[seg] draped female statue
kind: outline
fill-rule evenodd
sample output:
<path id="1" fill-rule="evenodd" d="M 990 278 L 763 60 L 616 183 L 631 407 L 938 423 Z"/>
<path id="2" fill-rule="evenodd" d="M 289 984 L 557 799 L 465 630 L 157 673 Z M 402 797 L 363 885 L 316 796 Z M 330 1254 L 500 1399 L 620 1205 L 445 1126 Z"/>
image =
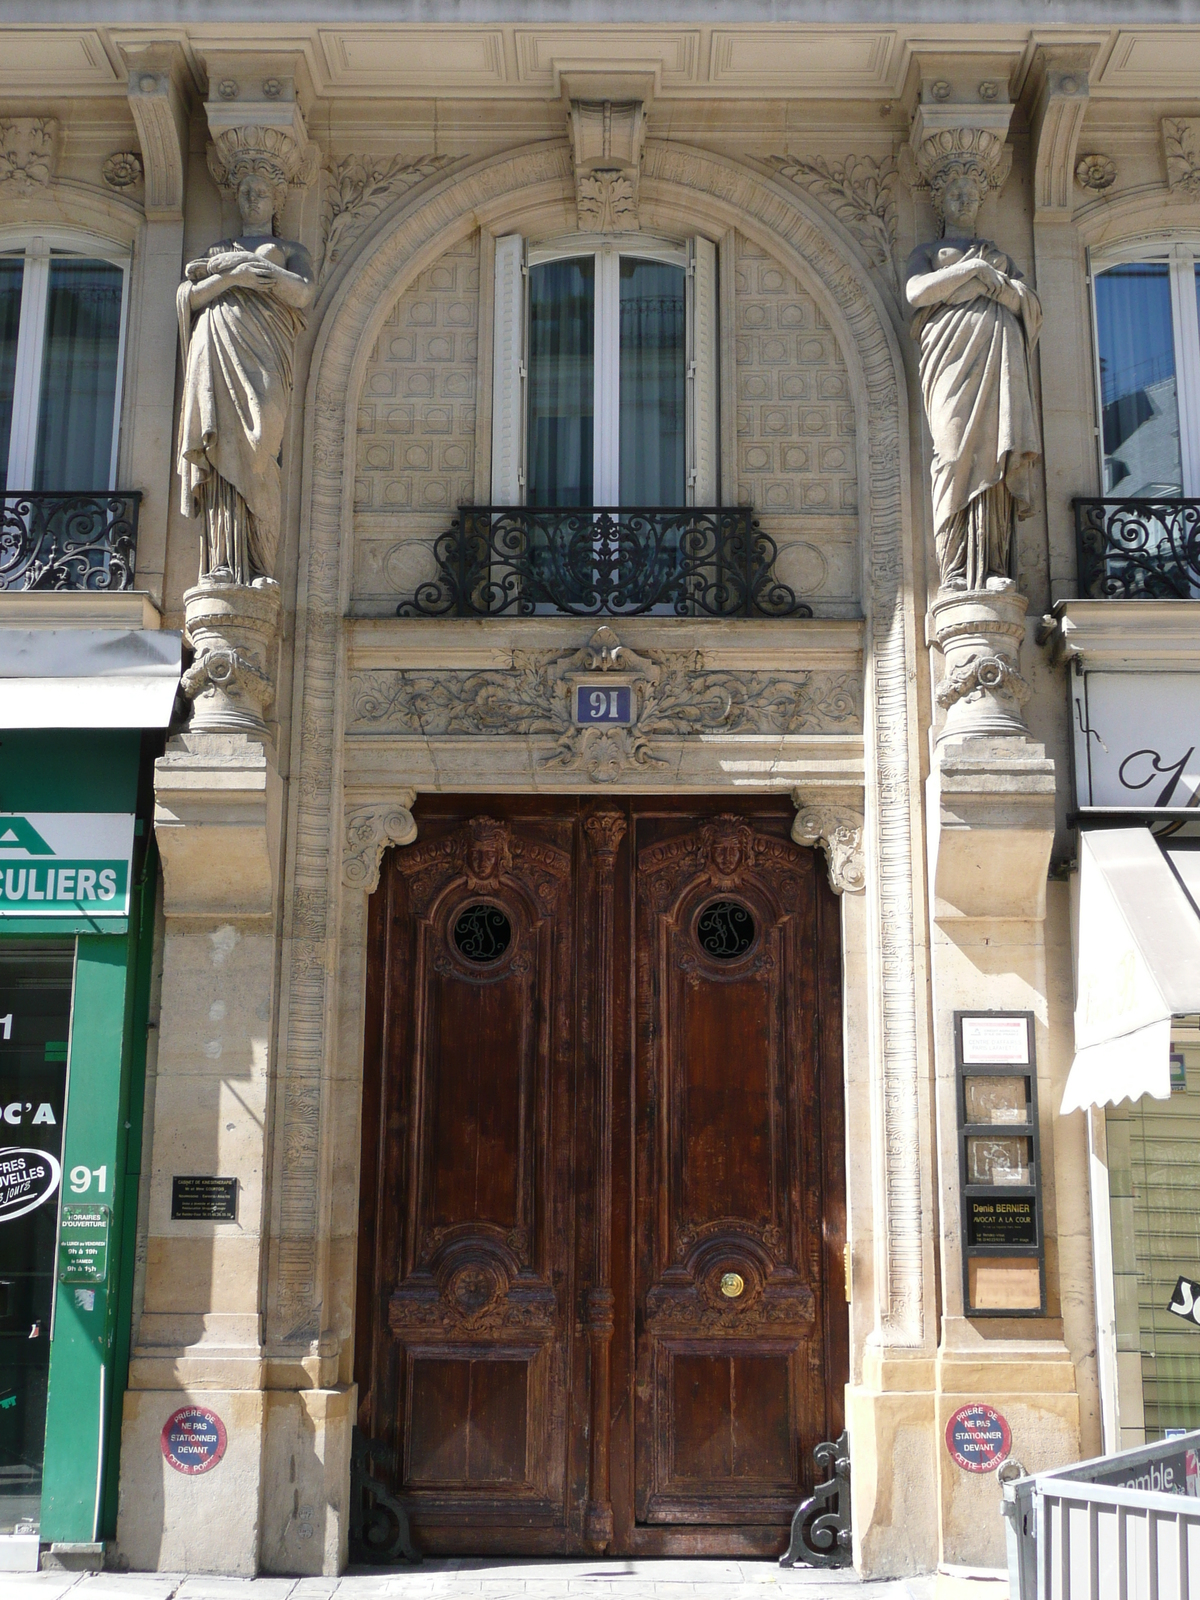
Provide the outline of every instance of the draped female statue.
<path id="1" fill-rule="evenodd" d="M 272 229 L 287 193 L 288 175 L 263 155 L 246 154 L 228 172 L 244 227 L 240 238 L 220 241 L 188 266 L 176 298 L 185 374 L 178 456 L 184 516 L 204 518 L 200 579 L 242 584 L 273 576 L 279 539 L 281 486 L 279 455 L 292 395 L 294 345 L 314 293 L 315 278 L 309 253 L 301 243 L 276 238 Z"/>
<path id="2" fill-rule="evenodd" d="M 906 296 L 915 313 L 911 329 L 920 349 L 919 367 L 925 409 L 933 442 L 932 493 L 936 545 L 942 589 L 976 590 L 1010 587 L 1015 575 L 1014 520 L 1029 516 L 1033 508 L 1033 469 L 1042 452 L 1030 365 L 1041 327 L 1041 304 L 1010 257 L 991 242 L 974 237 L 975 218 L 987 186 L 986 175 L 960 166 L 934 188 L 935 204 L 944 218 L 945 237 L 915 249 L 906 268 Z"/>

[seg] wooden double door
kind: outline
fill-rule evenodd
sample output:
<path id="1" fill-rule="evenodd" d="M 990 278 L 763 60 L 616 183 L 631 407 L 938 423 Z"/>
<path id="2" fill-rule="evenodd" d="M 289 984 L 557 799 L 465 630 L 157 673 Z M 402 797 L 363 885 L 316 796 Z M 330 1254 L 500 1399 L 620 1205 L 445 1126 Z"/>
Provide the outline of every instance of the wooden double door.
<path id="1" fill-rule="evenodd" d="M 844 1280 L 844 1152 L 838 911 L 819 857 L 789 839 L 793 810 L 780 798 L 742 803 L 610 798 L 603 801 L 454 796 L 418 806 L 419 841 L 387 855 L 370 916 L 356 1351 L 360 1429 L 391 1454 L 390 1488 L 408 1510 L 417 1547 L 431 1553 L 767 1554 L 781 1550 L 792 1511 L 812 1484 L 812 1447 L 840 1432 L 848 1344 Z"/>

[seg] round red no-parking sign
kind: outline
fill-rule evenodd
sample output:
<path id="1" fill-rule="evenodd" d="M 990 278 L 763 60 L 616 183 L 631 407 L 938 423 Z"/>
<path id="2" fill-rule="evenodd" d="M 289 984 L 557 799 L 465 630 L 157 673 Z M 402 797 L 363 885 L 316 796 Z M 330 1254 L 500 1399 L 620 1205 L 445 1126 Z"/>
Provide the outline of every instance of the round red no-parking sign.
<path id="1" fill-rule="evenodd" d="M 225 1453 L 227 1438 L 224 1424 L 216 1414 L 204 1407 L 188 1406 L 176 1411 L 163 1426 L 161 1437 L 161 1449 L 166 1460 L 176 1470 L 187 1475 L 196 1475 L 209 1471 L 219 1463 Z"/>
<path id="2" fill-rule="evenodd" d="M 991 1406 L 981 1403 L 960 1407 L 949 1419 L 945 1433 L 947 1449 L 957 1465 L 965 1471 L 983 1473 L 995 1470 L 1009 1455 L 1012 1443 L 1010 1430 L 1005 1418 Z"/>

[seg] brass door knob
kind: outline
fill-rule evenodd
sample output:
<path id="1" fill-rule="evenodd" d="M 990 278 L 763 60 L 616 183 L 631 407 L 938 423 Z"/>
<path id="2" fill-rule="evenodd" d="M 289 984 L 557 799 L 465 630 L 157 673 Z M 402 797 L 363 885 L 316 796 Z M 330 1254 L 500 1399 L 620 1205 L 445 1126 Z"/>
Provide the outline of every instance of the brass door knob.
<path id="1" fill-rule="evenodd" d="M 744 1281 L 741 1275 L 735 1272 L 730 1271 L 723 1274 L 720 1280 L 720 1291 L 727 1298 L 734 1299 L 740 1296 L 744 1289 Z"/>

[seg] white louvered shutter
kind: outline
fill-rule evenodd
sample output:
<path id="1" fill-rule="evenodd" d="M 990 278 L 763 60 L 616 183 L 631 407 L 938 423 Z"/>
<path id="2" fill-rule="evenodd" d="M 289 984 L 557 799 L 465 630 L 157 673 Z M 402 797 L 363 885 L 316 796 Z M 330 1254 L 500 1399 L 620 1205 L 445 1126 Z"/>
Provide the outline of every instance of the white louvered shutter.
<path id="1" fill-rule="evenodd" d="M 524 330 L 525 311 L 524 240 L 520 235 L 508 235 L 495 240 L 495 274 L 491 483 L 491 503 L 500 506 L 520 506 L 524 497 L 524 468 L 523 457 L 525 365 Z"/>
<path id="2" fill-rule="evenodd" d="M 691 241 L 688 308 L 688 449 L 688 504 L 714 506 L 718 500 L 719 481 L 717 290 L 717 246 L 707 239 L 698 236 Z"/>

